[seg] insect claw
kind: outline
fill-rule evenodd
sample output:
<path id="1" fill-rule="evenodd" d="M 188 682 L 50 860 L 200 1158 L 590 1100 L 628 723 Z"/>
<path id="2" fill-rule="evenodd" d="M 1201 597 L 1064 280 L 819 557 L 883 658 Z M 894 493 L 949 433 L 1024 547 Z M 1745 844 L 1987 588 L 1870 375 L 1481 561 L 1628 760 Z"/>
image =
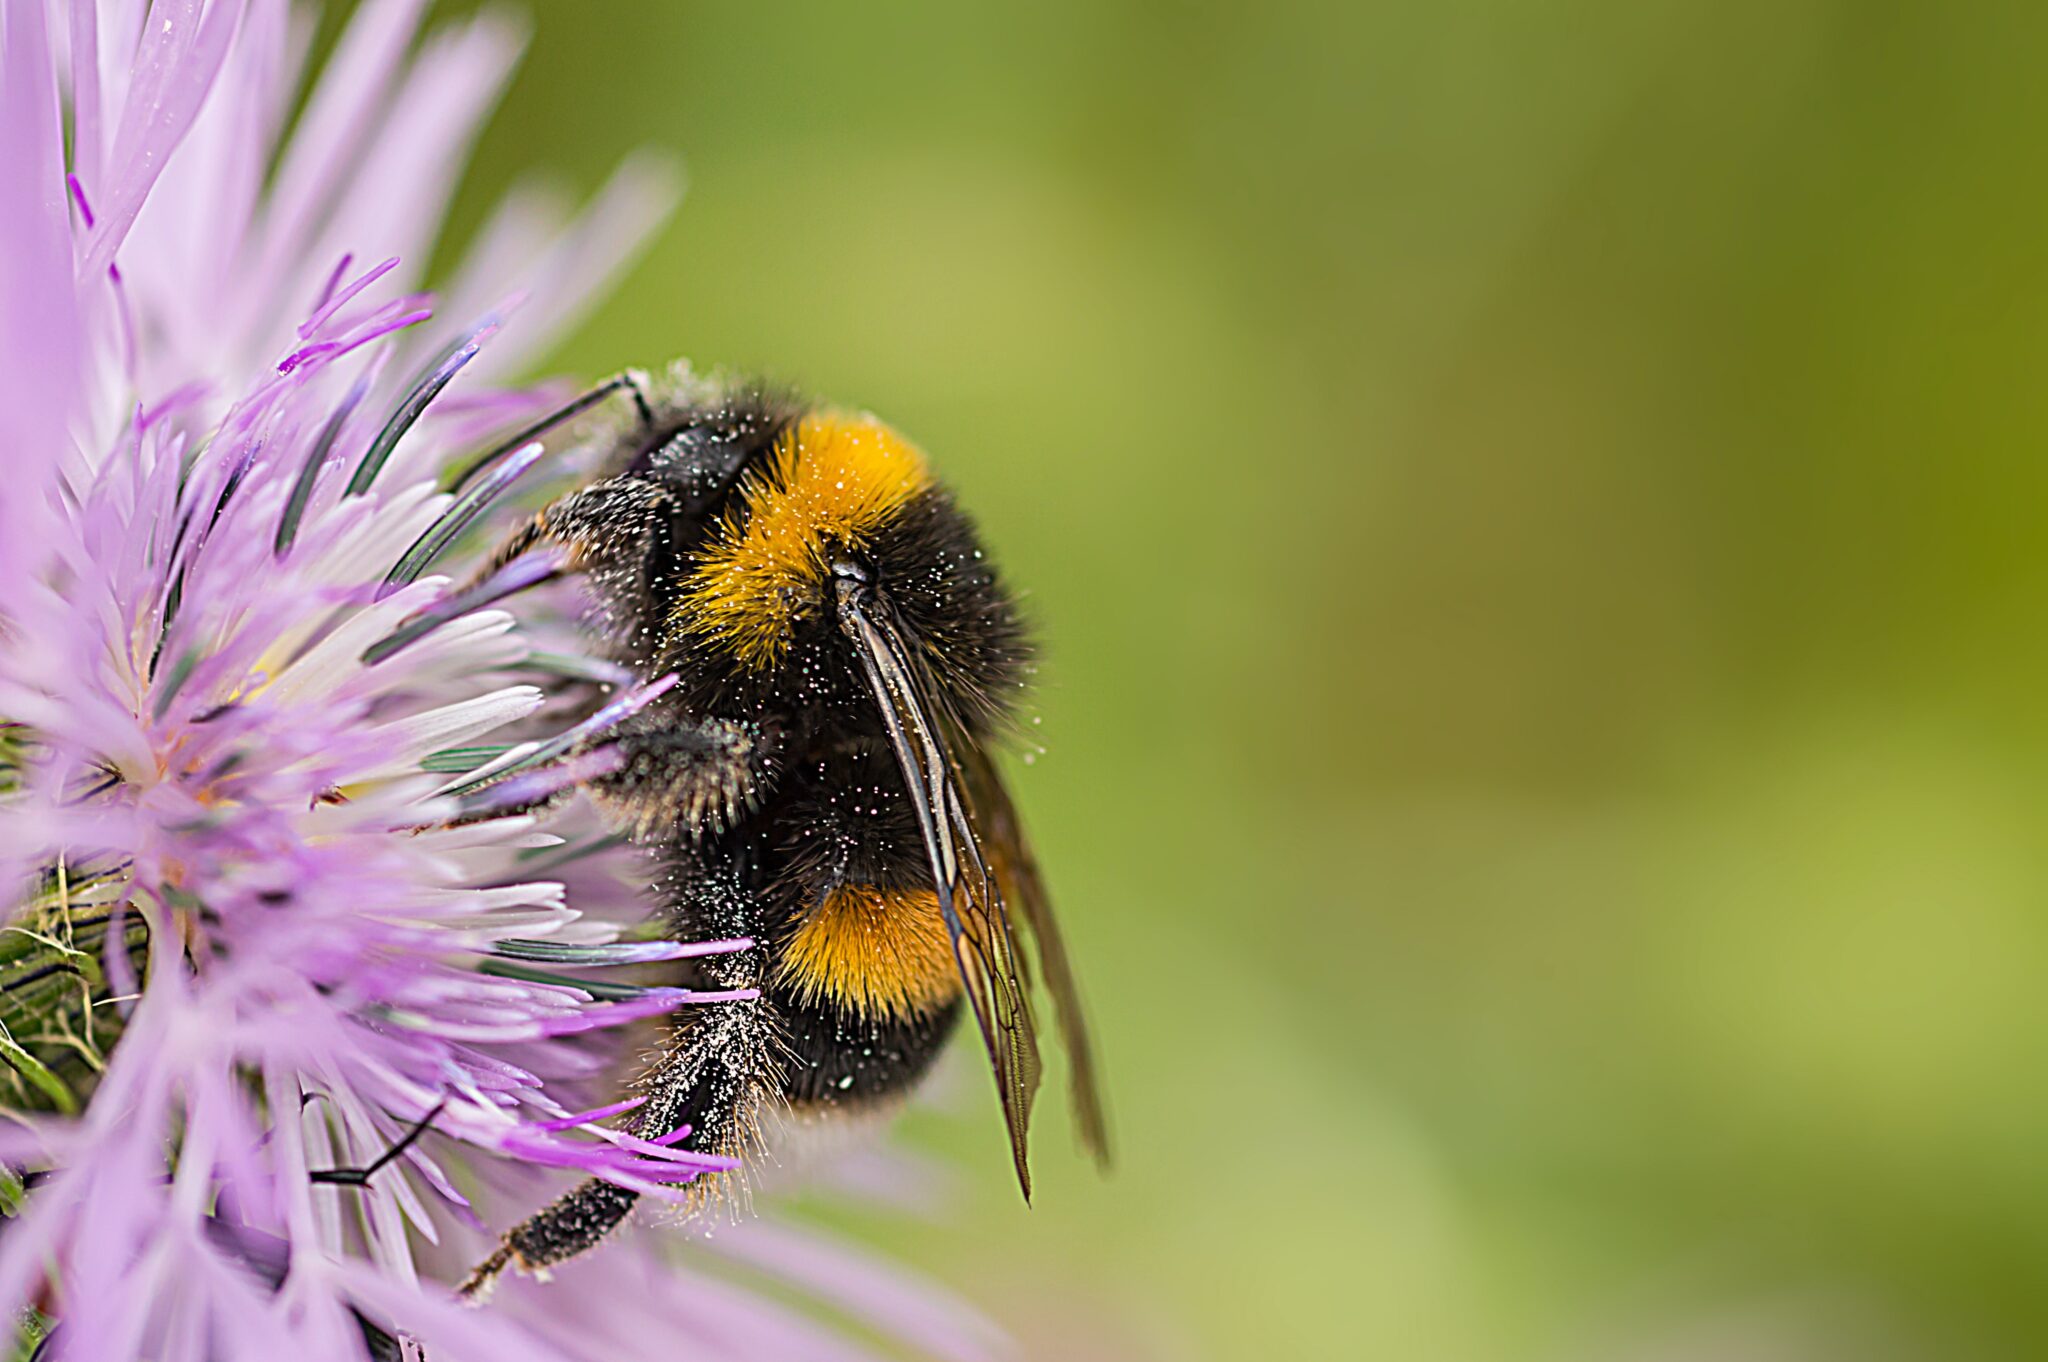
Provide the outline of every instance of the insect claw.
<path id="1" fill-rule="evenodd" d="M 511 1261 L 513 1251 L 509 1243 L 503 1243 L 487 1258 L 470 1272 L 457 1289 L 457 1295 L 473 1307 L 486 1303 L 495 1287 L 498 1276 Z"/>

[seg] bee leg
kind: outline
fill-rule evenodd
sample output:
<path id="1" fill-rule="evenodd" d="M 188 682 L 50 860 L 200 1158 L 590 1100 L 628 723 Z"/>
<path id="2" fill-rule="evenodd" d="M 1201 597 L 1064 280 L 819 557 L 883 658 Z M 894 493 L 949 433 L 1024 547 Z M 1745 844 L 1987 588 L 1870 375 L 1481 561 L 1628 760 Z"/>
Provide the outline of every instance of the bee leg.
<path id="1" fill-rule="evenodd" d="M 673 1147 L 734 1157 L 746 1145 L 765 1106 L 782 1088 L 780 1029 L 772 1005 L 760 997 L 696 1006 L 679 1019 L 667 1054 L 641 1082 L 649 1100 L 634 1114 L 634 1131 L 644 1138 L 658 1138 L 687 1125 L 690 1132 Z M 580 1184 L 507 1234 L 498 1249 L 473 1270 L 459 1290 L 474 1297 L 507 1267 L 538 1273 L 595 1247 L 622 1222 L 638 1200 L 639 1193 L 594 1179 Z M 679 927 L 696 935 L 762 937 L 760 904 L 724 870 L 693 877 L 675 911 Z M 699 964 L 707 981 L 718 988 L 758 987 L 766 970 L 766 949 L 755 948 L 704 958 Z M 696 1187 L 707 1186 L 727 1174 L 701 1173 Z"/>
<path id="2" fill-rule="evenodd" d="M 647 1081 L 650 1101 L 637 1113 L 636 1133 L 652 1139 L 687 1125 L 689 1134 L 674 1144 L 676 1148 L 735 1155 L 749 1134 L 765 1099 L 777 1088 L 772 1063 L 774 1026 L 761 1000 L 750 1000 L 705 1005 L 693 1011 L 675 1050 Z M 509 1232 L 497 1250 L 471 1272 L 459 1291 L 473 1297 L 507 1267 L 537 1274 L 596 1247 L 628 1216 L 640 1193 L 590 1178 Z M 706 1181 L 726 1175 L 712 1172 L 697 1175 Z"/>
<path id="3" fill-rule="evenodd" d="M 312 1170 L 307 1174 L 309 1183 L 347 1186 L 367 1186 L 370 1178 L 403 1155 L 428 1132 L 447 1104 L 445 1099 L 438 1103 L 400 1138 L 364 1168 L 339 1168 Z"/>
<path id="4" fill-rule="evenodd" d="M 473 1269 L 458 1288 L 458 1295 L 479 1298 L 507 1266 L 536 1275 L 597 1245 L 627 1216 L 640 1193 L 595 1179 L 585 1181 L 510 1232 L 495 1251 Z"/>
<path id="5" fill-rule="evenodd" d="M 544 542 L 562 543 L 570 549 L 573 568 L 596 570 L 615 563 L 635 560 L 670 498 L 653 482 L 636 476 L 626 475 L 597 481 L 556 500 L 510 534 L 488 557 L 473 579 L 479 583 Z"/>
<path id="6" fill-rule="evenodd" d="M 593 738 L 585 745 L 553 761 L 508 773 L 503 779 L 464 795 L 464 806 L 437 826 L 452 827 L 533 813 L 564 802 L 580 787 L 590 794 L 618 830 L 639 841 L 650 842 L 679 835 L 693 839 L 724 830 L 757 805 L 781 772 L 782 730 L 774 723 L 714 718 L 691 724 L 667 714 L 640 715 L 620 729 Z M 528 797 L 513 792 L 516 783 L 601 748 L 616 748 L 621 757 L 618 767 L 579 785 L 554 782 Z"/>
<path id="7" fill-rule="evenodd" d="M 780 773 L 784 737 L 779 724 L 712 717 L 693 724 L 680 723 L 673 715 L 655 712 L 638 715 L 610 739 L 625 756 L 620 768 L 589 783 L 588 790 L 617 826 L 642 843 L 684 833 L 692 838 L 724 830 L 757 805 Z"/>

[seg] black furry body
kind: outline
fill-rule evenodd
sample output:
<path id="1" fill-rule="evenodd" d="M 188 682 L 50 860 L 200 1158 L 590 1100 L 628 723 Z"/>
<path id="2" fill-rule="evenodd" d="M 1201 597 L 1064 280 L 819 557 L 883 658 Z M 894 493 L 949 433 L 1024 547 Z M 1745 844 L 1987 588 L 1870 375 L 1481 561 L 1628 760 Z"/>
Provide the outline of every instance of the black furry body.
<path id="1" fill-rule="evenodd" d="M 658 851 L 665 871 L 656 887 L 675 940 L 754 939 L 753 949 L 694 961 L 691 983 L 712 989 L 760 988 L 761 998 L 687 1008 L 639 1085 L 648 1100 L 635 1116 L 639 1133 L 650 1138 L 689 1125 L 682 1147 L 737 1156 L 753 1151 L 763 1118 L 781 1108 L 821 1115 L 898 1100 L 926 1073 L 964 1011 L 960 997 L 912 1015 L 880 1015 L 797 989 L 778 967 L 782 950 L 810 910 L 841 885 L 930 890 L 932 871 L 903 773 L 889 747 L 882 717 L 827 600 L 793 603 L 790 643 L 778 666 L 755 669 L 673 627 L 675 608 L 708 536 L 746 520 L 748 485 L 804 410 L 793 399 L 761 389 L 687 382 L 668 401 L 641 402 L 641 418 L 613 437 L 598 480 L 553 505 L 500 551 L 499 564 L 543 542 L 568 546 L 592 596 L 590 626 L 616 659 L 645 679 L 675 674 L 674 688 L 610 737 L 625 751 L 624 767 L 592 784 L 591 793 L 637 841 Z M 958 507 L 936 484 L 913 497 L 846 565 L 885 599 L 898 628 L 922 643 L 935 705 L 952 731 L 977 744 L 993 736 L 1020 690 L 1029 655 L 1020 621 Z M 634 1193 L 590 1181 L 513 1231 L 473 1285 L 508 1262 L 539 1269 L 591 1248 L 632 1209 Z"/>

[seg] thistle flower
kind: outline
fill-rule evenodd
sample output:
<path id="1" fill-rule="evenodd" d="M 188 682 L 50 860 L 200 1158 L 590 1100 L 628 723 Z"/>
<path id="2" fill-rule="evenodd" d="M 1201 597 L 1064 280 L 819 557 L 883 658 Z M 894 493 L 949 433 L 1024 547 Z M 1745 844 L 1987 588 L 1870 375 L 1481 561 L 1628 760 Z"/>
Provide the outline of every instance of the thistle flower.
<path id="1" fill-rule="evenodd" d="M 521 200 L 499 217 L 441 307 L 411 289 L 465 145 L 505 78 L 517 44 L 502 20 L 480 18 L 410 55 L 419 4 L 373 0 L 361 7 L 282 147 L 300 32 L 279 0 L 164 0 L 48 8 L 22 0 L 0 14 L 0 773 L 0 906 L 0 1115 L 0 1302 L 49 1358 L 431 1357 L 611 1357 L 639 1338 L 695 1339 L 724 1356 L 859 1355 L 815 1326 L 628 1243 L 572 1291 L 515 1285 L 490 1310 L 464 1310 L 441 1284 L 553 1170 L 605 1177 L 659 1200 L 719 1161 L 620 1125 L 633 1103 L 605 1103 L 623 1025 L 716 996 L 610 980 L 607 969 L 744 945 L 634 939 L 633 849 L 572 818 L 543 826 L 519 810 L 607 767 L 603 733 L 663 687 L 623 688 L 580 722 L 549 707 L 549 676 L 604 677 L 602 663 L 536 650 L 511 609 L 557 567 L 534 557 L 478 583 L 440 563 L 544 456 L 538 442 L 497 448 L 456 495 L 435 482 L 481 432 L 531 419 L 550 394 L 483 386 L 526 361 L 629 256 L 672 193 L 657 166 L 629 163 L 580 222 L 558 229 Z M 817 1298 L 948 1356 L 985 1355 L 996 1345 L 974 1318 L 820 1242 L 740 1233 L 747 1262 L 805 1284 Z"/>

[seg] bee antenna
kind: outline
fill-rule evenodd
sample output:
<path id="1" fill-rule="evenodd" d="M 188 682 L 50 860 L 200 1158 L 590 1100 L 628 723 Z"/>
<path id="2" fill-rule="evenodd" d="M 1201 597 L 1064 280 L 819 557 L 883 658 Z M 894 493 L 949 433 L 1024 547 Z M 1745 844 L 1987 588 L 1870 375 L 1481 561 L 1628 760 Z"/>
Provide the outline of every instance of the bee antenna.
<path id="1" fill-rule="evenodd" d="M 561 406 L 543 415 L 516 433 L 506 438 L 453 475 L 444 490 L 457 493 L 496 461 L 552 429 L 576 417 L 614 393 L 625 390 L 630 393 L 642 426 L 653 426 L 655 417 L 645 392 L 643 376 L 637 371 L 628 369 L 579 395 Z"/>

